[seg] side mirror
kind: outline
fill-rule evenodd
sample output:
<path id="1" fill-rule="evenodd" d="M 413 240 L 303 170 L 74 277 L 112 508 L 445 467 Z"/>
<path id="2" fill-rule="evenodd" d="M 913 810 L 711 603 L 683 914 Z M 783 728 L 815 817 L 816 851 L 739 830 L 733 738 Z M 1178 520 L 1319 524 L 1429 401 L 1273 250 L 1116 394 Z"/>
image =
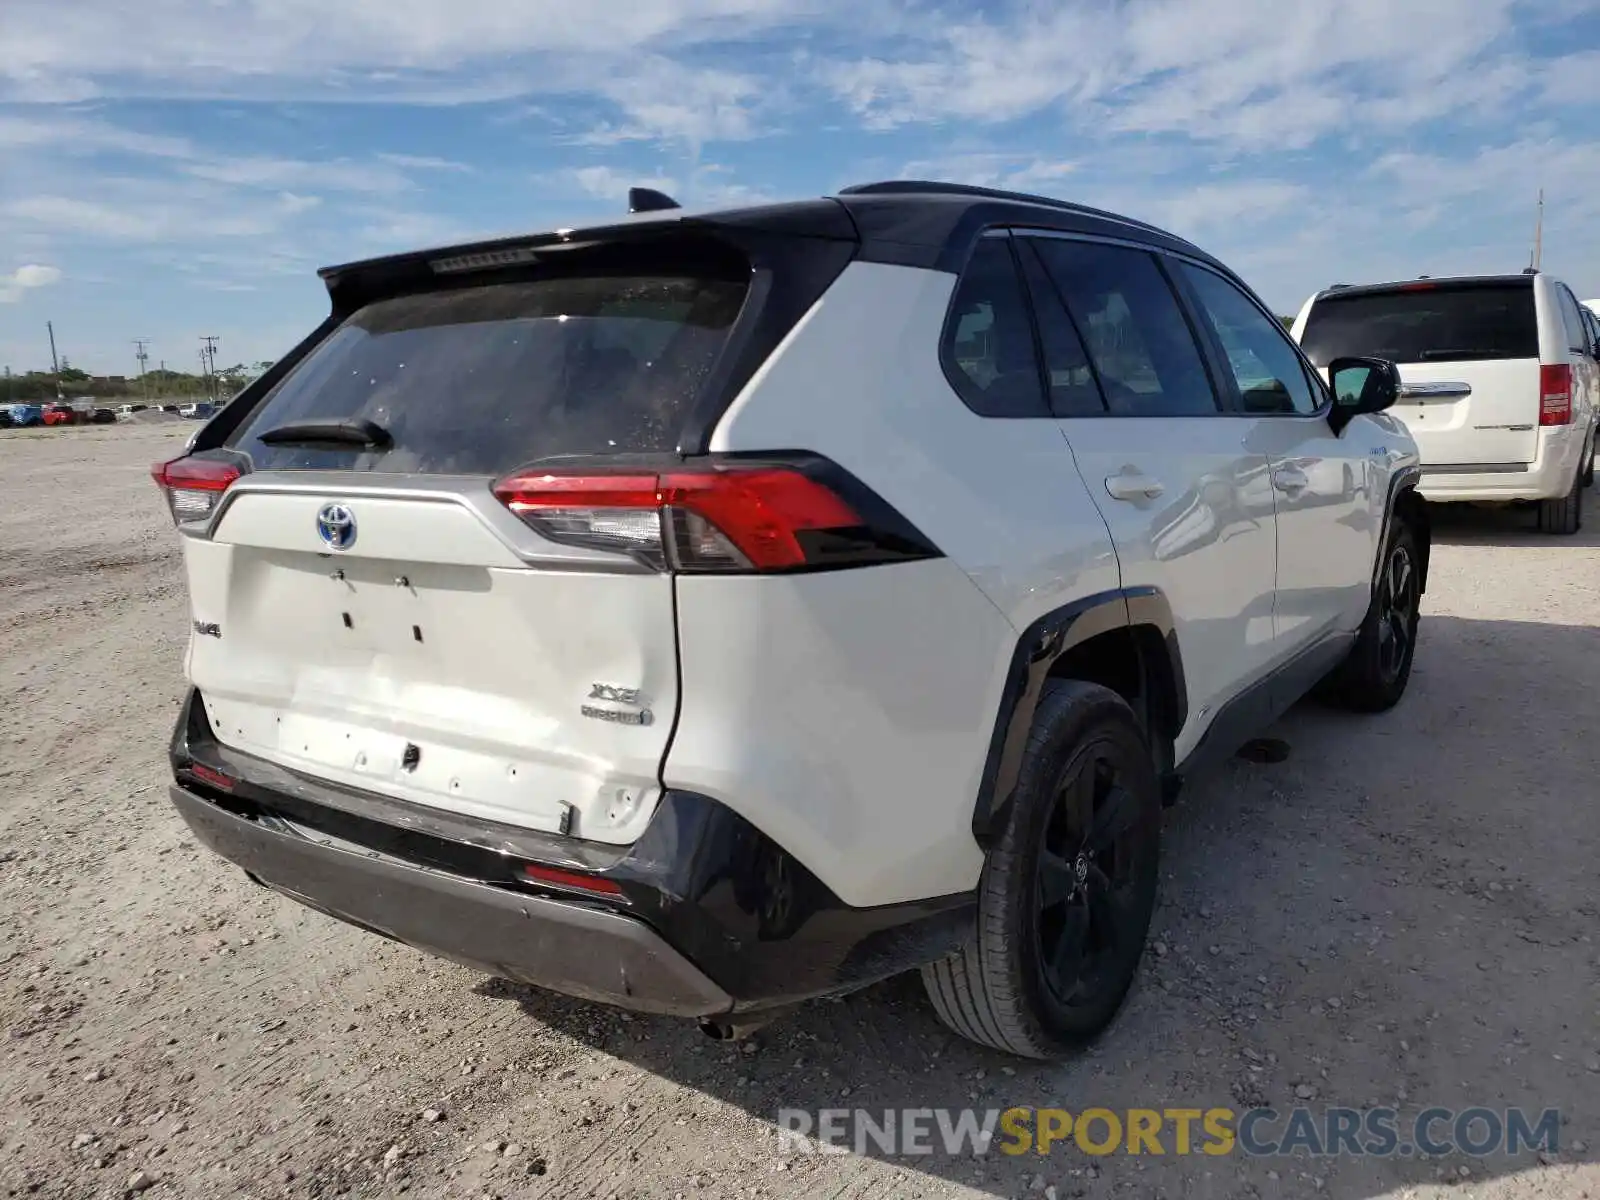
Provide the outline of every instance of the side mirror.
<path id="1" fill-rule="evenodd" d="M 1327 420 L 1336 436 L 1355 416 L 1387 410 L 1399 397 L 1400 383 L 1397 367 L 1389 360 L 1367 357 L 1341 357 L 1329 363 L 1329 375 L 1335 400 Z"/>

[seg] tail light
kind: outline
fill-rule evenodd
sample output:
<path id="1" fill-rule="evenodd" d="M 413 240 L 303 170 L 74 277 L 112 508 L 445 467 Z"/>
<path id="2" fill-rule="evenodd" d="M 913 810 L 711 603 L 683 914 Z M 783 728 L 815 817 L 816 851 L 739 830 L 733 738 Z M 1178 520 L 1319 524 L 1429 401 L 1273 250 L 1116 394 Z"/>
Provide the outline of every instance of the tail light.
<path id="1" fill-rule="evenodd" d="M 241 474 L 239 468 L 231 463 L 185 457 L 154 465 L 151 469 L 151 475 L 166 497 L 175 525 L 204 519 L 210 515 L 220 497 Z"/>
<path id="2" fill-rule="evenodd" d="M 1541 365 L 1540 374 L 1540 404 L 1539 425 L 1544 426 L 1563 426 L 1571 423 L 1571 405 L 1572 395 L 1571 368 L 1569 364 Z"/>
<path id="3" fill-rule="evenodd" d="M 623 553 L 655 569 L 691 572 L 765 572 L 835 566 L 849 566 L 932 556 L 938 552 L 875 497 L 868 517 L 827 482 L 793 466 L 736 466 L 655 473 L 580 474 L 530 471 L 509 476 L 494 486 L 495 495 L 533 529 L 554 542 Z"/>

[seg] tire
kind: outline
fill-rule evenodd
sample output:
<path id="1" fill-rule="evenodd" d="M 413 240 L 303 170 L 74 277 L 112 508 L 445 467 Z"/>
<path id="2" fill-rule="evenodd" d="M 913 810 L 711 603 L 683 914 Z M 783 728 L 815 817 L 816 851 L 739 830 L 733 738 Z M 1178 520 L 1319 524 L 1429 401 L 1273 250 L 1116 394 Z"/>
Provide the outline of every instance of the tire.
<path id="1" fill-rule="evenodd" d="M 1396 518 L 1386 541 L 1373 597 L 1355 643 L 1346 659 L 1326 680 L 1320 694 L 1330 702 L 1349 711 L 1375 713 L 1390 710 L 1403 696 L 1411 673 L 1420 621 L 1420 556 L 1416 533 L 1407 520 Z"/>
<path id="2" fill-rule="evenodd" d="M 1584 489 L 1584 470 L 1576 470 L 1570 491 L 1563 498 L 1538 501 L 1537 521 L 1539 532 L 1562 536 L 1576 534 L 1582 527 L 1582 508 Z"/>
<path id="3" fill-rule="evenodd" d="M 1047 682 L 1023 756 L 1017 787 L 1003 825 L 991 847 L 979 882 L 977 922 L 972 941 L 957 954 L 923 968 L 923 981 L 937 1015 L 951 1030 L 979 1044 L 1027 1058 L 1056 1060 L 1080 1050 L 1113 1019 L 1134 979 L 1149 927 L 1157 886 L 1161 813 L 1160 787 L 1148 741 L 1134 712 L 1118 694 L 1096 684 L 1065 680 Z"/>

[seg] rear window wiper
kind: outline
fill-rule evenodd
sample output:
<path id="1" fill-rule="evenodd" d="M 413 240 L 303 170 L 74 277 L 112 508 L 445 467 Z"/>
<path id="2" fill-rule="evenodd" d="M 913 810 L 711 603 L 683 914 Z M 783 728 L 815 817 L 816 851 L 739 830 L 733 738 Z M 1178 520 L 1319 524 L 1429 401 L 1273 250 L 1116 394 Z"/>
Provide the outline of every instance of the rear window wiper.
<path id="1" fill-rule="evenodd" d="M 386 450 L 393 445 L 393 439 L 389 432 L 375 422 L 364 419 L 353 420 L 335 419 L 290 422 L 265 431 L 258 436 L 259 441 L 267 445 L 325 444 L 368 447 Z"/>
<path id="2" fill-rule="evenodd" d="M 1418 359 L 1422 361 L 1449 359 L 1468 359 L 1472 358 L 1487 359 L 1509 357 L 1504 350 L 1490 348 L 1443 348 L 1419 351 Z"/>

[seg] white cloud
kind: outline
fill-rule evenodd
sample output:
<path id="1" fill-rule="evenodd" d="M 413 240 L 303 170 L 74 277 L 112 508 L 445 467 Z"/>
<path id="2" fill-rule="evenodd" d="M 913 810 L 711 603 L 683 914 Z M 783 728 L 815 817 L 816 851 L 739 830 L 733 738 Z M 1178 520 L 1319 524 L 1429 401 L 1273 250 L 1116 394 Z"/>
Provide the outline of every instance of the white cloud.
<path id="1" fill-rule="evenodd" d="M 311 161 L 266 157 L 211 158 L 189 164 L 184 169 L 197 178 L 240 187 L 275 189 L 295 188 L 368 193 L 391 193 L 409 190 L 414 186 L 410 176 L 396 165 L 386 162 L 360 162 L 348 160 Z"/>
<path id="2" fill-rule="evenodd" d="M 434 171 L 470 173 L 472 169 L 469 165 L 440 157 L 392 153 L 379 153 L 377 159 L 404 169 L 420 171 Z"/>
<path id="3" fill-rule="evenodd" d="M 60 269 L 53 266 L 34 264 L 27 264 L 16 269 L 11 278 L 11 282 L 16 286 L 24 289 L 48 286 L 59 281 L 63 275 Z"/>
<path id="4" fill-rule="evenodd" d="M 651 176 L 646 173 L 632 172 L 605 165 L 592 165 L 572 169 L 565 174 L 586 195 L 602 200 L 617 201 L 625 199 L 630 188 L 638 186 L 654 188 L 672 195 L 680 189 L 675 180 L 659 175 Z"/>
<path id="5" fill-rule="evenodd" d="M 135 179 L 107 179 L 96 194 L 104 198 L 58 192 L 39 192 L 0 201 L 0 231 L 15 226 L 72 236 L 90 243 L 204 243 L 210 239 L 254 238 L 278 232 L 286 222 L 316 204 L 311 198 L 282 193 L 259 199 L 206 188 L 192 188 L 170 182 Z"/>
<path id="6" fill-rule="evenodd" d="M 955 153 L 908 163 L 901 173 L 904 177 L 944 181 L 966 185 L 1055 194 L 1079 171 L 1079 163 L 1072 160 L 1060 160 L 1022 153 L 1010 153 L 997 151 Z"/>
<path id="7" fill-rule="evenodd" d="M 153 135 L 74 115 L 47 112 L 43 115 L 23 116 L 0 114 L 0 152 L 48 150 L 51 154 L 72 157 L 109 153 L 184 159 L 194 154 L 194 148 L 186 139 L 164 135 Z"/>
<path id="8" fill-rule="evenodd" d="M 60 281 L 63 276 L 62 270 L 54 266 L 38 264 L 26 264 L 17 268 L 7 276 L 0 277 L 0 303 L 10 303 L 19 300 L 26 291 L 50 286 Z"/>
<path id="9" fill-rule="evenodd" d="M 797 6 L 778 0 L 643 0 L 575 5 L 565 0 L 453 0 L 449 3 L 378 0 L 275 0 L 271 4 L 237 0 L 161 0 L 131 7 L 116 0 L 80 0 L 65 11 L 55 0 L 6 0 L 7 49 L 0 76 L 11 80 L 9 99 L 21 101 L 46 78 L 65 95 L 232 95 L 300 99 L 312 94 L 335 99 L 342 86 L 354 85 L 346 99 L 361 100 L 360 89 L 425 95 L 442 85 L 453 88 L 475 76 L 505 88 L 520 74 L 521 90 L 540 91 L 540 76 L 576 57 L 613 59 L 657 45 L 682 46 L 779 27 L 792 19 Z M 516 56 L 538 58 L 543 71 L 483 73 L 482 66 Z"/>
<path id="10" fill-rule="evenodd" d="M 1266 149 L 1308 145 L 1325 135 L 1369 128 L 1391 130 L 1470 109 L 1493 115 L 1508 96 L 1534 90 L 1537 79 L 1511 29 L 1516 0 L 1409 0 L 1399 20 L 1393 0 L 1357 0 L 1284 6 L 1277 0 L 1136 0 L 1122 5 L 1079 0 L 1050 8 L 1025 6 L 997 16 L 926 21 L 927 34 L 901 45 L 895 55 L 876 54 L 821 67 L 822 80 L 871 125 L 883 127 L 932 122 L 1003 122 L 1050 109 L 1084 132 L 1155 133 Z"/>

